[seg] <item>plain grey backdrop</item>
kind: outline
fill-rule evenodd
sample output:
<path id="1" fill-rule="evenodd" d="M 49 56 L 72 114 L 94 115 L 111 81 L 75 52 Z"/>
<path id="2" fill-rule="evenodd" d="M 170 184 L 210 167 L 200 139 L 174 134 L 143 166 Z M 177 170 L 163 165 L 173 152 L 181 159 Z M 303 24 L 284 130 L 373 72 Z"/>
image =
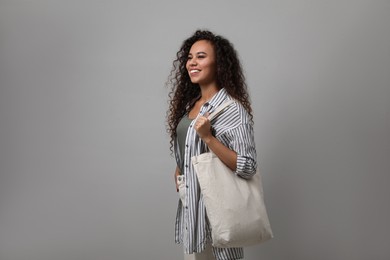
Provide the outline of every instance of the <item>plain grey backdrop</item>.
<path id="1" fill-rule="evenodd" d="M 173 182 L 174 161 L 169 150 L 169 139 L 165 129 L 165 120 L 169 90 L 164 86 L 176 53 L 183 40 L 199 28 L 211 30 L 226 37 L 234 43 L 242 61 L 253 103 L 256 141 L 260 166 L 263 176 L 266 201 L 275 236 L 272 241 L 246 249 L 246 259 L 283 260 L 367 260 L 390 259 L 390 33 L 390 1 L 308 1 L 304 0 L 288 1 L 119 1 L 86 1 L 0 0 L 0 260 L 66 260 L 183 259 L 182 248 L 174 243 L 174 221 L 178 199 Z"/>

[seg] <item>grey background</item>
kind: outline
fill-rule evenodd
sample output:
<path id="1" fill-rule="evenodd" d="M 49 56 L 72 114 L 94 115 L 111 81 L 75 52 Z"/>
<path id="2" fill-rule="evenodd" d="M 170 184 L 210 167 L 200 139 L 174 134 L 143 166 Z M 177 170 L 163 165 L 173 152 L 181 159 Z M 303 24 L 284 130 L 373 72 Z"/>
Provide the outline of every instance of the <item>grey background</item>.
<path id="1" fill-rule="evenodd" d="M 390 1 L 137 1 L 37 1 L 0 0 L 0 260 L 182 259 L 182 249 L 173 242 L 177 196 L 172 177 L 175 164 L 170 154 L 165 122 L 168 89 L 164 87 L 173 60 L 181 42 L 198 28 L 207 28 L 230 39 L 240 54 L 246 74 L 254 109 L 256 141 L 269 214 L 275 235 L 274 239 L 262 245 L 246 249 L 246 259 L 298 260 L 315 259 L 390 259 L 390 188 L 390 13 Z"/>

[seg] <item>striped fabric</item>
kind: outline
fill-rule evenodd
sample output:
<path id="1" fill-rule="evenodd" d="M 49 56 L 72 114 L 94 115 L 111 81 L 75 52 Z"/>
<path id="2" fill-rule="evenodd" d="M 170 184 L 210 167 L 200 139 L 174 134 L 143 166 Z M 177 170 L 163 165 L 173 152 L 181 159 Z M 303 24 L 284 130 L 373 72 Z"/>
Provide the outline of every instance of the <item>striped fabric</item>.
<path id="1" fill-rule="evenodd" d="M 186 146 L 184 154 L 184 158 L 180 158 L 179 148 L 175 145 L 175 157 L 179 166 L 184 159 L 182 172 L 186 183 L 186 207 L 183 207 L 182 203 L 179 199 L 175 227 L 175 242 L 183 245 L 185 253 L 189 254 L 203 251 L 207 243 L 211 243 L 211 236 L 209 224 L 206 215 L 205 208 L 200 191 L 200 189 L 194 169 L 191 163 L 191 157 L 209 151 L 204 142 L 199 138 L 193 126 L 196 121 L 196 119 L 191 122 L 188 130 L 186 140 Z M 237 168 L 235 174 L 240 177 L 248 179 L 256 173 L 257 164 L 256 161 L 256 152 L 254 140 L 253 126 L 246 110 L 237 102 L 231 105 L 221 114 L 211 122 L 216 138 L 226 146 L 233 150 L 237 153 Z M 212 99 L 201 107 L 199 115 L 203 115 L 207 112 L 211 113 L 220 105 L 225 101 L 232 98 L 227 93 L 225 89 L 221 89 Z M 243 248 L 213 248 L 213 252 L 218 260 L 222 260 L 243 259 Z"/>

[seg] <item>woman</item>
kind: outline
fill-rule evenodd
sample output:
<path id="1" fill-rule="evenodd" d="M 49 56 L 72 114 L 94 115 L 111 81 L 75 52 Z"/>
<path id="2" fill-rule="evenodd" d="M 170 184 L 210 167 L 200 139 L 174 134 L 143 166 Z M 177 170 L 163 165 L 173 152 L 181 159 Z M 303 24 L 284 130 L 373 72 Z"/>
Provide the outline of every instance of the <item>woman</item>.
<path id="1" fill-rule="evenodd" d="M 211 233 L 197 178 L 191 162 L 191 157 L 211 150 L 239 177 L 250 179 L 256 171 L 257 165 L 253 129 L 252 111 L 243 73 L 236 51 L 228 40 L 211 32 L 198 30 L 191 37 L 184 41 L 173 64 L 170 80 L 172 87 L 170 95 L 170 106 L 168 112 L 168 129 L 171 139 L 171 149 L 174 148 L 177 165 L 174 175 L 176 184 L 176 188 L 180 195 L 175 228 L 175 242 L 183 245 L 186 259 L 243 259 L 243 248 L 215 248 L 211 246 Z M 231 98 L 236 101 L 221 114 L 210 122 L 207 118 L 208 114 L 213 112 L 217 107 Z"/>

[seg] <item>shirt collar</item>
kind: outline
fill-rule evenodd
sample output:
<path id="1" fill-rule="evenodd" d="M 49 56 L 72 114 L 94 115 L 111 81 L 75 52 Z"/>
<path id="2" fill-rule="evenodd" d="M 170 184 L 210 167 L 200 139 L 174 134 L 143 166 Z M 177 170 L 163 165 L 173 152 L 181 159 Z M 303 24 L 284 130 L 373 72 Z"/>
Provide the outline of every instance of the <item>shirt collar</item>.
<path id="1" fill-rule="evenodd" d="M 208 103 L 207 110 L 210 114 L 211 113 L 228 98 L 228 95 L 226 89 L 223 88 L 217 92 L 210 100 L 210 101 L 206 103 Z"/>

